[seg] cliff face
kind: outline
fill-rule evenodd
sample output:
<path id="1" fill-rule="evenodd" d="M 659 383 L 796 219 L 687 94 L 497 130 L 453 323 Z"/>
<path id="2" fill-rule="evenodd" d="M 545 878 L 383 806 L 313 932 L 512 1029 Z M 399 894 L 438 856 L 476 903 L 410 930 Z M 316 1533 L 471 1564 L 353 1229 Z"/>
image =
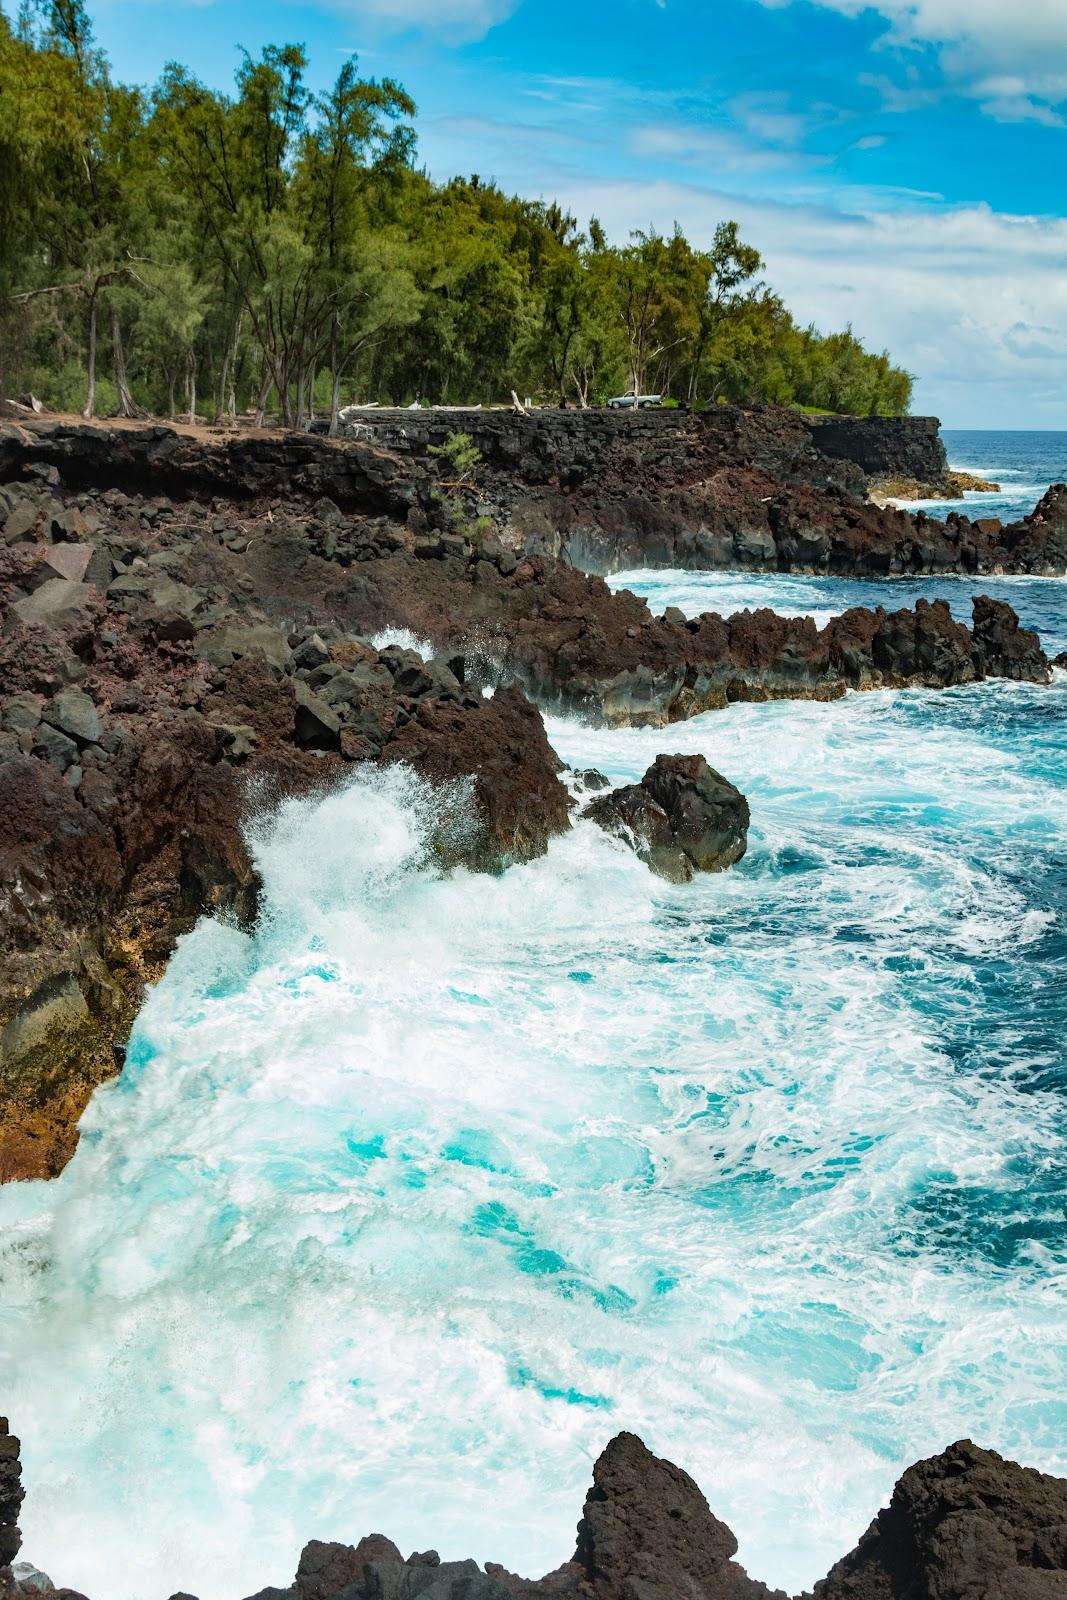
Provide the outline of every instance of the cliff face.
<path id="1" fill-rule="evenodd" d="M 355 436 L 338 443 L 313 436 L 201 434 L 161 426 L 107 428 L 109 486 L 130 493 L 233 501 L 325 495 L 344 511 L 402 521 L 414 515 L 441 524 L 440 486 L 449 471 L 432 452 L 458 430 L 469 433 L 484 457 L 471 485 L 448 489 L 457 510 L 470 522 L 487 517 L 505 547 L 519 555 L 547 555 L 598 575 L 640 566 L 826 574 L 860 577 L 952 573 L 1061 575 L 1067 568 L 1067 488 L 1054 489 L 1032 515 L 1013 525 L 953 515 L 943 522 L 866 501 L 867 475 L 855 459 L 818 450 L 813 439 L 872 463 L 900 458 L 927 471 L 940 465 L 940 446 L 932 419 L 830 419 L 831 427 L 782 409 L 724 407 L 711 414 L 544 411 L 521 418 L 505 412 L 368 412 L 352 425 Z M 99 487 L 101 427 L 48 422 L 0 429 L 0 522 L 8 513 L 1 485 L 26 470 L 60 469 L 68 490 Z"/>
<path id="2" fill-rule="evenodd" d="M 814 446 L 823 456 L 856 464 L 869 479 L 908 478 L 927 484 L 936 484 L 946 476 L 948 463 L 938 419 L 930 417 L 848 417 L 805 415 L 804 420 Z"/>

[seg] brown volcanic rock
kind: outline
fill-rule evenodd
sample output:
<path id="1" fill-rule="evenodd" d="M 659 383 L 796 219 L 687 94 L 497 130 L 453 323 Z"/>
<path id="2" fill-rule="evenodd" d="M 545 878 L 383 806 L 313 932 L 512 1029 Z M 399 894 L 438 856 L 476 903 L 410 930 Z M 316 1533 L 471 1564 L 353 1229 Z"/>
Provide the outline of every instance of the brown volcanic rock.
<path id="1" fill-rule="evenodd" d="M 6 1569 L 14 1562 L 21 1546 L 21 1536 L 17 1523 L 25 1492 L 21 1482 L 20 1441 L 10 1433 L 8 1420 L 0 1416 L 0 1594 L 2 1594 Z"/>
<path id="2" fill-rule="evenodd" d="M 551 835 L 569 826 L 569 801 L 537 712 L 516 688 L 487 701 L 441 666 L 416 667 L 323 624 L 329 644 L 308 628 L 286 635 L 251 606 L 234 622 L 230 589 L 189 641 L 161 638 L 153 625 L 152 599 L 131 588 L 107 605 L 95 588 L 93 608 L 104 624 L 86 630 L 80 612 L 57 623 L 26 625 L 12 606 L 21 569 L 0 593 L 0 880 L 6 910 L 0 926 L 0 1179 L 53 1175 L 76 1147 L 76 1123 L 93 1088 L 116 1071 L 146 983 L 159 976 L 177 938 L 205 911 L 226 912 L 247 926 L 255 917 L 258 887 L 241 828 L 254 807 L 328 786 L 360 759 L 405 760 L 426 777 L 470 780 L 473 804 L 462 805 L 438 840 L 442 859 L 493 870 L 543 852 Z M 172 548 L 136 536 L 137 546 L 170 559 Z"/>
<path id="3" fill-rule="evenodd" d="M 698 1486 L 688 1474 L 668 1461 L 655 1458 L 637 1436 L 623 1432 L 610 1443 L 594 1466 L 593 1482 L 579 1526 L 575 1562 L 584 1572 L 596 1600 L 754 1600 L 771 1595 L 763 1584 L 753 1581 L 733 1560 L 738 1544 L 730 1529 L 714 1516 Z"/>
<path id="4" fill-rule="evenodd" d="M 1009 604 L 978 595 L 973 602 L 973 634 L 975 655 L 985 675 L 1040 683 L 1049 681 L 1049 664 L 1035 632 L 1021 628 L 1016 614 Z"/>
<path id="5" fill-rule="evenodd" d="M 544 853 L 551 837 L 570 828 L 569 801 L 558 775 L 562 766 L 549 746 L 541 716 L 519 688 L 513 686 L 501 689 L 473 715 L 445 701 L 421 700 L 416 715 L 383 747 L 384 762 L 406 761 L 437 783 L 449 783 L 473 774 L 474 797 L 479 826 L 475 838 L 463 838 L 457 857 L 469 864 L 495 870 L 510 861 L 527 860 Z M 447 838 L 441 844 L 446 858 L 456 852 Z"/>
<path id="6" fill-rule="evenodd" d="M 718 872 L 734 864 L 745 855 L 750 814 L 747 800 L 735 786 L 709 766 L 703 756 L 660 756 L 646 773 L 640 784 L 628 786 L 598 797 L 587 807 L 586 815 L 608 830 L 632 841 L 637 852 L 657 874 L 673 882 L 689 882 L 697 871 Z"/>
<path id="7" fill-rule="evenodd" d="M 467 825 L 453 806 L 437 833 L 442 858 L 493 869 L 540 852 L 568 823 L 568 801 L 537 713 L 522 694 L 607 723 L 659 726 L 738 699 L 832 698 L 852 688 L 967 682 L 990 671 L 1044 682 L 1049 670 L 1037 643 L 1006 608 L 982 608 L 973 637 L 937 605 L 895 614 L 854 610 L 819 630 L 810 619 L 783 619 L 770 612 L 653 618 L 645 602 L 558 561 L 434 528 L 408 476 L 417 466 L 372 448 L 273 438 L 211 442 L 163 428 L 109 429 L 39 424 L 0 432 L 0 475 L 32 474 L 1 492 L 17 541 L 0 549 L 0 886 L 7 899 L 0 935 L 0 1176 L 54 1173 L 73 1149 L 75 1122 L 93 1086 L 111 1073 L 146 983 L 159 973 L 177 936 L 205 909 L 226 910 L 247 922 L 255 913 L 256 885 L 239 825 L 251 806 L 332 784 L 356 761 L 407 761 L 439 783 L 471 779 Z M 774 431 L 764 418 L 739 417 L 701 436 L 699 469 L 744 496 L 728 454 L 746 452 L 746 474 L 772 466 Z M 543 429 L 545 452 L 522 470 L 548 491 L 569 473 L 594 492 L 598 475 L 577 461 L 573 426 Z M 614 493 L 625 487 L 619 451 L 632 449 L 628 472 L 641 470 L 640 433 L 611 422 L 602 459 Z M 90 554 L 81 581 L 41 578 L 43 539 Z M 438 661 L 371 647 L 367 637 L 385 625 L 407 627 L 442 654 Z M 790 434 L 776 465 L 798 494 L 810 489 L 811 451 Z M 694 493 L 684 429 L 654 469 Z M 508 419 L 496 416 L 501 451 L 517 439 Z M 26 610 L 60 583 L 63 603 Z M 517 685 L 483 701 L 481 681 Z M 1053 495 L 1041 516 L 1053 528 L 1062 508 Z M 210 506 L 195 497 L 227 488 Z"/>
<path id="8" fill-rule="evenodd" d="M 1067 1482 L 1022 1467 L 965 1441 L 909 1469 L 896 1485 L 889 1507 L 880 1512 L 856 1549 L 815 1586 L 815 1600 L 1063 1600 L 1067 1595 Z"/>

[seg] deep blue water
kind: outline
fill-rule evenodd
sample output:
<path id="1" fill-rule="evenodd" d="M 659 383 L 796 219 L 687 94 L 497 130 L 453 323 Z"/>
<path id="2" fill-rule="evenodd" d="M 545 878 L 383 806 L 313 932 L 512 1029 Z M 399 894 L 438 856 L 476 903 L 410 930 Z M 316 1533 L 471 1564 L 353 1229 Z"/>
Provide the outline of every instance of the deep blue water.
<path id="1" fill-rule="evenodd" d="M 995 515 L 1007 523 L 1021 518 L 1031 511 L 1050 484 L 1067 481 L 1067 432 L 982 431 L 942 430 L 950 466 L 968 470 L 985 479 L 999 484 L 1001 492 L 995 495 L 969 493 L 963 502 L 926 503 L 930 514 L 943 517 L 952 509 L 965 509 L 971 516 Z"/>
<path id="2" fill-rule="evenodd" d="M 291 804 L 253 829 L 268 911 L 254 937 L 206 920 L 184 943 L 138 1019 L 126 1073 L 94 1097 L 77 1157 L 58 1182 L 0 1190 L 0 1350 L 8 1409 L 26 1439 L 28 1552 L 59 1579 L 115 1600 L 155 1600 L 179 1586 L 216 1600 L 289 1579 L 302 1541 L 384 1530 L 406 1547 L 491 1556 L 533 1573 L 568 1556 L 592 1458 L 613 1431 L 628 1426 L 694 1473 L 759 1577 L 800 1589 L 855 1543 L 905 1465 L 965 1434 L 1049 1471 L 1067 1469 L 1067 673 L 1049 687 L 992 683 L 953 691 L 856 694 L 837 702 L 735 706 L 665 730 L 598 730 L 552 718 L 548 732 L 564 760 L 631 781 L 662 750 L 702 752 L 750 796 L 750 852 L 734 871 L 679 888 L 656 881 L 624 846 L 582 821 L 540 861 L 495 879 L 436 873 L 425 840 L 444 799 L 404 774 L 360 775 L 333 797 Z M 1067 647 L 1067 580 L 845 582 L 776 576 L 632 574 L 653 606 L 830 613 L 945 594 L 964 617 L 975 589 L 1005 595 L 1054 648 Z M 1021 443 L 1049 476 L 1051 453 Z"/>

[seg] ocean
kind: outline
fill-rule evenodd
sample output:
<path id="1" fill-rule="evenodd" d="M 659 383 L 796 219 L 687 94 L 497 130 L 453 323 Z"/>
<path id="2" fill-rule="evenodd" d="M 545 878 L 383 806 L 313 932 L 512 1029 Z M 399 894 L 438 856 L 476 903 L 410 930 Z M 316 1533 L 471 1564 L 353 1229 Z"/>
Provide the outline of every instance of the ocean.
<path id="1" fill-rule="evenodd" d="M 266 911 L 254 935 L 206 919 L 184 940 L 137 1022 L 125 1073 L 93 1098 L 77 1156 L 59 1181 L 0 1189 L 0 1341 L 5 1409 L 24 1441 L 26 1554 L 58 1580 L 110 1600 L 154 1600 L 178 1588 L 222 1600 L 290 1579 L 303 1541 L 384 1531 L 403 1547 L 495 1559 L 534 1575 L 569 1557 L 593 1458 L 625 1427 L 694 1474 L 756 1577 L 799 1590 L 853 1546 L 906 1464 L 966 1435 L 1046 1471 L 1067 1470 L 1067 674 L 1047 689 L 999 682 L 951 691 L 855 694 L 831 704 L 738 705 L 665 730 L 602 730 L 551 717 L 551 742 L 567 762 L 631 781 L 662 751 L 701 752 L 747 792 L 754 816 L 748 856 L 734 871 L 677 888 L 657 880 L 622 846 L 582 821 L 540 861 L 495 878 L 437 873 L 426 851 L 434 794 L 404 772 L 358 774 L 331 796 L 289 804 L 252 824 Z M 848 606 L 945 595 L 965 618 L 975 591 L 1007 596 L 1053 651 L 1067 648 L 1067 579 L 872 582 L 647 571 L 612 580 L 689 611 L 762 604 L 824 618 Z M 947 435 L 951 459 L 1016 483 L 1027 508 L 1066 467 L 1067 435 Z"/>

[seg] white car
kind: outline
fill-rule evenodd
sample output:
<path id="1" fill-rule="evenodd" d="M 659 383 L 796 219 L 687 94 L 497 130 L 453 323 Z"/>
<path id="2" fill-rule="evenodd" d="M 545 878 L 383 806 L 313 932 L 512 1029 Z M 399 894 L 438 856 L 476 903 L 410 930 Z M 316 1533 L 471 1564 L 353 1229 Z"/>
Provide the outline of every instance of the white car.
<path id="1" fill-rule="evenodd" d="M 662 406 L 662 395 L 638 395 L 630 391 L 627 394 L 609 399 L 606 406 L 611 409 L 647 409 Z"/>

